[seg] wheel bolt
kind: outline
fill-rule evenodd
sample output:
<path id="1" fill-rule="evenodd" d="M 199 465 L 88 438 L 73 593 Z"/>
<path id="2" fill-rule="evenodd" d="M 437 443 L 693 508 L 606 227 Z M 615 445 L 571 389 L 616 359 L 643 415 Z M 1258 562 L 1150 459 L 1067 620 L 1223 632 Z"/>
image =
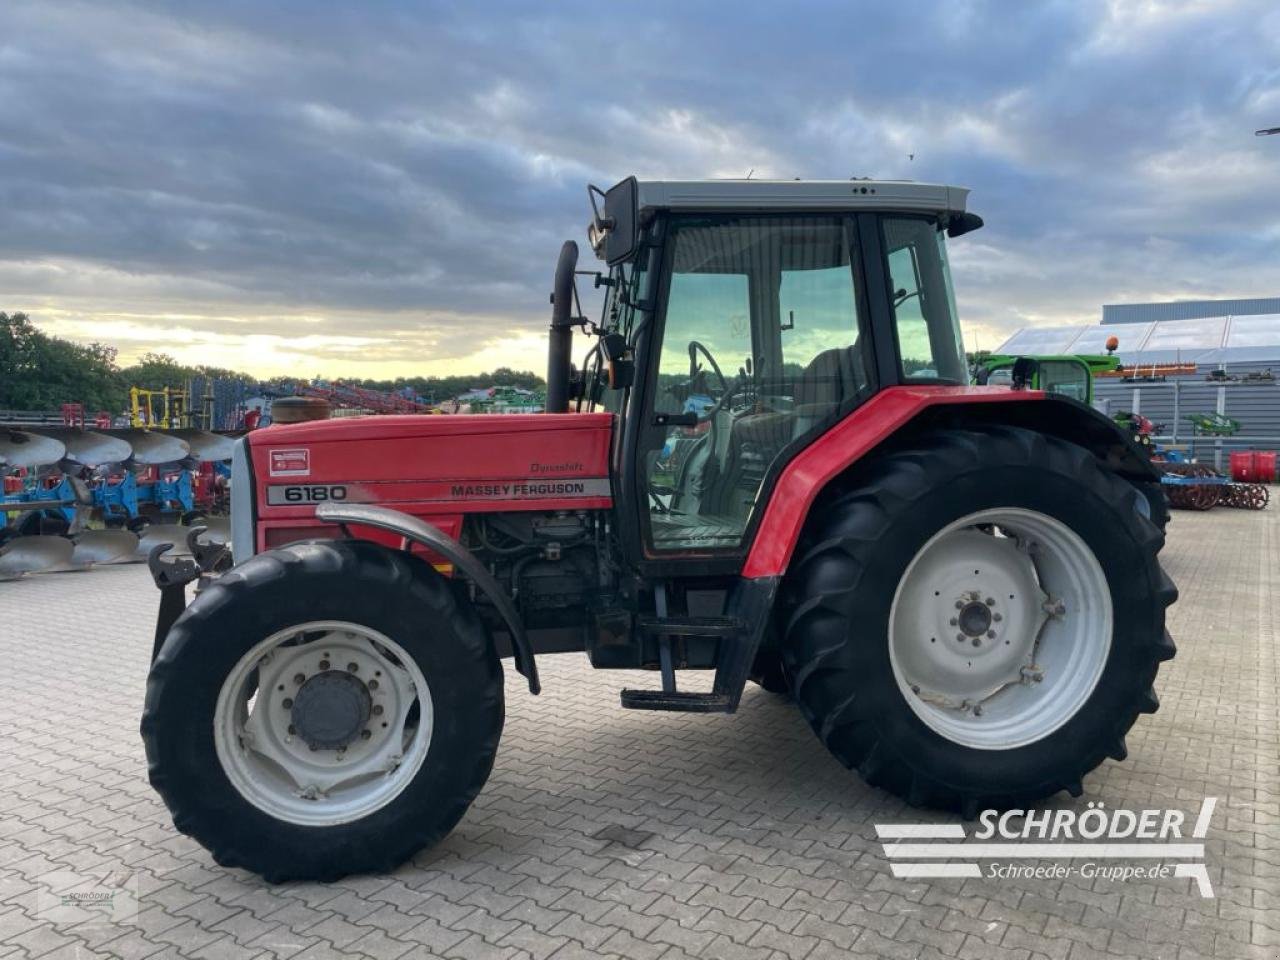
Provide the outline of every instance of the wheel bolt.
<path id="1" fill-rule="evenodd" d="M 988 597 L 984 601 L 986 606 L 990 607 L 994 606 L 994 598 Z"/>
<path id="2" fill-rule="evenodd" d="M 953 617 L 954 618 L 951 618 L 949 622 L 951 626 L 956 626 L 958 623 L 958 619 Z"/>
<path id="3" fill-rule="evenodd" d="M 362 730 L 360 735 L 362 740 L 367 740 L 371 738 L 372 734 L 371 730 L 367 729 Z"/>
<path id="4" fill-rule="evenodd" d="M 378 716 L 382 715 L 384 711 L 382 704 L 378 704 L 373 706 L 371 711 L 373 715 Z"/>
<path id="5" fill-rule="evenodd" d="M 350 662 L 347 666 L 347 670 L 352 673 L 358 672 L 358 664 L 354 662 Z"/>
<path id="6" fill-rule="evenodd" d="M 981 642 L 979 637 L 974 637 L 971 642 L 973 647 L 979 647 Z"/>
<path id="7" fill-rule="evenodd" d="M 294 725 L 290 724 L 287 729 L 288 734 L 292 735 L 296 735 L 296 729 Z"/>
<path id="8" fill-rule="evenodd" d="M 377 690 L 379 686 L 379 682 L 375 679 L 369 681 L 367 685 L 370 690 Z"/>
<path id="9" fill-rule="evenodd" d="M 957 641 L 962 642 L 966 639 L 963 633 L 958 633 L 956 636 Z"/>
<path id="10" fill-rule="evenodd" d="M 955 605 L 956 609 L 963 609 L 964 604 L 962 600 L 956 600 Z"/>
<path id="11" fill-rule="evenodd" d="M 306 678 L 304 674 L 299 673 L 294 676 L 294 683 L 300 685 L 304 682 Z"/>
<path id="12" fill-rule="evenodd" d="M 322 659 L 319 664 L 319 669 L 322 671 L 326 671 L 330 669 L 330 662 L 326 659 Z"/>
<path id="13" fill-rule="evenodd" d="M 993 630 L 989 630 L 987 633 L 987 637 L 993 639 L 996 637 L 996 632 Z"/>
<path id="14" fill-rule="evenodd" d="M 1003 618 L 1000 613 L 994 613 L 992 617 L 993 621 L 1000 622 Z"/>
<path id="15" fill-rule="evenodd" d="M 282 702 L 282 707 L 285 709 L 291 709 L 293 705 L 293 700 L 290 698 L 285 698 Z"/>

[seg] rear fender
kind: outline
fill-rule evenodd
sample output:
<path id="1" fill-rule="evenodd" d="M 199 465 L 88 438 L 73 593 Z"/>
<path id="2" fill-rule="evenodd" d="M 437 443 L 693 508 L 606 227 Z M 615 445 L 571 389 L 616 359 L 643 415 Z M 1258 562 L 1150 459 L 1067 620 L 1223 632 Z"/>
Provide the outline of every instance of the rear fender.
<path id="1" fill-rule="evenodd" d="M 1158 481 L 1161 475 L 1123 429 L 1094 408 L 1058 394 L 993 387 L 900 386 L 884 389 L 816 440 L 787 464 L 775 485 L 741 575 L 750 578 L 784 575 L 814 499 L 834 480 L 858 462 L 881 450 L 902 444 L 924 431 L 988 424 L 1017 426 L 1056 436 L 1090 450 L 1104 467 L 1133 482 Z"/>
<path id="2" fill-rule="evenodd" d="M 321 504 L 316 509 L 316 518 L 327 523 L 366 526 L 392 532 L 411 542 L 417 543 L 446 558 L 462 571 L 495 606 L 511 634 L 511 643 L 517 670 L 526 677 L 531 693 L 536 695 L 541 691 L 533 651 L 514 603 L 475 555 L 455 539 L 420 519 L 390 508 L 367 505 L 330 502 Z"/>

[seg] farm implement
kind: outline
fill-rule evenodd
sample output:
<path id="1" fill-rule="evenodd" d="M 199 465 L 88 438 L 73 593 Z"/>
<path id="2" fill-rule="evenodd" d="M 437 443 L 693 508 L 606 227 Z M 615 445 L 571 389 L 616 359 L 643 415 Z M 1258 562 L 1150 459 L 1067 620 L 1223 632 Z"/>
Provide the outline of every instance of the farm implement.
<path id="1" fill-rule="evenodd" d="M 21 428 L 0 426 L 0 579 L 146 559 L 145 548 L 149 539 L 182 537 L 184 531 L 164 521 L 198 522 L 224 502 L 232 443 L 228 437 L 198 430 L 154 431 L 140 428 L 89 430 L 78 426 L 26 424 Z M 226 520 L 205 520 L 211 537 L 226 539 Z M 108 529 L 92 529 L 95 519 Z M 140 539 L 137 534 L 156 526 Z"/>
<path id="2" fill-rule="evenodd" d="M 1172 508 L 1204 511 L 1220 506 L 1252 510 L 1263 510 L 1269 502 L 1269 487 L 1261 483 L 1237 482 L 1203 464 L 1170 462 L 1158 464 L 1163 472 L 1161 483 Z"/>

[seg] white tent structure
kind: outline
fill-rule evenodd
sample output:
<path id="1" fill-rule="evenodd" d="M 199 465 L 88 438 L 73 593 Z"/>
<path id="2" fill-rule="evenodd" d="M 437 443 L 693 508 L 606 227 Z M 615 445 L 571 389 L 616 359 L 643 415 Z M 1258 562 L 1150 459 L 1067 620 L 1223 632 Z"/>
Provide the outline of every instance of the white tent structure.
<path id="1" fill-rule="evenodd" d="M 1191 362 L 1207 371 L 1221 366 L 1234 367 L 1264 368 L 1273 364 L 1280 369 L 1280 313 L 1105 324 L 1022 328 L 1011 337 L 995 352 L 1003 354 L 1104 354 L 1107 339 L 1114 335 L 1119 341 L 1117 353 L 1125 367 L 1138 368 L 1152 364 Z"/>

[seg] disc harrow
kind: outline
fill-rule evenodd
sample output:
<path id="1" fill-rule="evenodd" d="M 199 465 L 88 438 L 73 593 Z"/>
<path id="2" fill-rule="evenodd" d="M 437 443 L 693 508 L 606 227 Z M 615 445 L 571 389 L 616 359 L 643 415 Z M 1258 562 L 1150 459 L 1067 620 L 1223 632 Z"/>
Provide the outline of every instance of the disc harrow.
<path id="1" fill-rule="evenodd" d="M 1220 474 L 1204 464 L 1186 463 L 1162 464 L 1163 471 L 1162 484 L 1172 508 L 1206 511 L 1220 505 L 1238 509 L 1264 510 L 1269 502 L 1269 488 L 1262 484 L 1232 482 L 1230 478 Z"/>

